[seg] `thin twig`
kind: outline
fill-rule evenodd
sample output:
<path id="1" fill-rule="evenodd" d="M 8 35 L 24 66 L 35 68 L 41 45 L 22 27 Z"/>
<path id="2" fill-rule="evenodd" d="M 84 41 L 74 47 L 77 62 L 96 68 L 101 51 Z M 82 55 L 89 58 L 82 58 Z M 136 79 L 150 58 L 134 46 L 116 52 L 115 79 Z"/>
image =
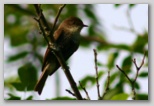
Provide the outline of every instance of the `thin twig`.
<path id="1" fill-rule="evenodd" d="M 117 64 L 116 66 L 125 76 L 129 81 L 131 83 L 133 82 L 131 80 L 125 72 L 125 71 L 121 69 Z"/>
<path id="2" fill-rule="evenodd" d="M 130 26 L 130 28 L 122 27 L 116 26 L 114 25 L 113 27 L 119 30 L 122 30 L 125 31 L 123 30 L 128 31 L 134 33 L 137 35 L 139 34 L 135 31 L 135 30 L 131 17 L 130 11 L 128 7 L 128 9 L 126 13 L 128 22 Z"/>
<path id="3" fill-rule="evenodd" d="M 128 22 L 130 25 L 131 29 L 130 30 L 135 33 L 136 33 L 133 23 L 131 17 L 129 8 L 126 13 L 127 13 Z"/>
<path id="4" fill-rule="evenodd" d="M 75 94 L 70 91 L 71 90 L 66 89 L 67 92 L 73 96 L 76 97 Z"/>
<path id="5" fill-rule="evenodd" d="M 86 95 L 88 100 L 90 100 L 90 98 L 88 93 L 85 87 L 84 88 L 79 80 L 79 83 L 81 87 L 84 91 Z"/>
<path id="6" fill-rule="evenodd" d="M 63 57 L 61 53 L 61 51 L 59 47 L 60 46 L 55 46 L 57 45 L 53 36 L 53 30 L 51 29 L 50 28 L 42 12 L 42 10 L 40 6 L 41 5 L 35 4 L 34 4 L 35 9 L 38 16 L 38 20 L 37 21 L 43 34 L 43 35 L 45 38 L 48 44 L 49 48 L 54 54 L 62 67 L 65 74 L 70 84 L 72 89 L 73 89 L 74 93 L 75 94 L 77 99 L 82 100 L 83 100 L 83 99 L 79 91 L 73 78 Z M 57 12 L 60 14 L 63 8 L 63 6 L 61 10 L 60 8 L 60 12 Z M 57 17 L 57 21 L 59 16 L 59 14 Z M 56 21 L 55 22 L 56 24 Z"/>
<path id="7" fill-rule="evenodd" d="M 136 98 L 135 84 L 140 70 L 144 63 L 145 58 L 146 54 L 146 53 L 145 51 L 144 56 L 142 60 L 141 64 L 138 68 L 135 57 L 133 60 L 133 62 L 136 68 L 136 72 L 137 70 L 134 80 L 131 80 L 125 72 L 125 71 L 121 69 L 118 65 L 116 65 L 118 69 L 122 72 L 129 81 L 131 85 L 132 89 L 133 95 L 132 99 L 135 100 L 136 99 L 135 96 Z"/>
<path id="8" fill-rule="evenodd" d="M 97 53 L 95 49 L 93 49 L 94 53 L 94 58 L 95 56 L 94 62 L 95 60 L 95 65 L 96 77 L 97 88 L 98 98 L 100 99 L 101 98 L 100 93 L 99 86 L 98 77 L 98 73 L 97 60 Z"/>
<path id="9" fill-rule="evenodd" d="M 54 32 L 56 24 L 58 20 L 58 18 L 63 9 L 66 5 L 65 3 L 64 5 L 63 5 L 60 7 L 55 19 L 52 29 L 53 31 Z"/>
<path id="10" fill-rule="evenodd" d="M 135 64 L 136 70 L 136 72 L 137 70 L 136 75 L 133 81 L 132 80 L 132 85 L 133 99 L 135 100 L 136 91 L 135 90 L 135 84 L 140 70 L 144 63 L 145 58 L 146 54 L 146 53 L 145 51 L 144 56 L 142 60 L 141 64 L 138 68 L 136 61 L 136 59 L 134 57 L 133 63 Z"/>
<path id="11" fill-rule="evenodd" d="M 144 56 L 142 60 L 141 64 L 138 68 L 135 57 L 133 61 L 133 62 L 135 65 L 137 73 L 136 74 L 135 78 L 133 82 L 136 82 L 139 72 L 144 63 L 145 58 L 146 54 L 146 53 L 145 51 Z"/>
<path id="12" fill-rule="evenodd" d="M 108 90 L 109 90 L 110 80 L 110 71 L 108 71 L 107 82 L 107 84 L 105 90 L 103 94 L 102 99 L 104 99 L 105 95 L 106 95 Z"/>

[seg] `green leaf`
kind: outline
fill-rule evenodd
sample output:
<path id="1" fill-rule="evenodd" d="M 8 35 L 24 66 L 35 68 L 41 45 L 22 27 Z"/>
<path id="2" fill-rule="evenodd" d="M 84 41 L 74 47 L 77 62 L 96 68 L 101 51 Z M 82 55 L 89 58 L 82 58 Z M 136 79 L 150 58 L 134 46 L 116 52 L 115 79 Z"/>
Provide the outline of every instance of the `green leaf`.
<path id="1" fill-rule="evenodd" d="M 129 8 L 131 8 L 135 6 L 135 4 L 129 4 Z"/>
<path id="2" fill-rule="evenodd" d="M 91 75 L 87 75 L 87 76 L 80 80 L 81 83 L 83 87 L 92 87 L 96 82 L 96 75 L 92 76 Z M 99 71 L 98 74 L 98 80 L 103 76 L 104 72 L 103 71 Z M 78 89 L 83 90 L 79 85 L 78 88 Z"/>
<path id="3" fill-rule="evenodd" d="M 103 100 L 109 100 L 115 95 L 119 94 L 120 93 L 120 89 L 117 87 L 113 89 L 109 89 L 109 90 L 104 97 Z M 104 93 L 104 88 L 103 91 Z"/>
<path id="4" fill-rule="evenodd" d="M 93 24 L 97 24 L 98 22 L 97 18 L 93 10 L 93 8 L 94 10 L 93 5 L 88 4 L 86 5 L 85 6 L 84 10 L 85 14 L 89 17 L 87 18 L 91 18 L 92 21 L 96 23 Z"/>
<path id="5" fill-rule="evenodd" d="M 20 80 L 18 76 L 13 76 L 15 75 L 11 76 L 7 78 L 5 78 L 4 83 L 4 87 L 11 89 L 13 89 L 12 83 L 16 82 L 20 82 Z"/>
<path id="6" fill-rule="evenodd" d="M 138 82 L 135 82 L 135 88 L 139 90 L 140 88 L 140 86 Z"/>
<path id="7" fill-rule="evenodd" d="M 92 87 L 93 84 L 94 86 L 95 82 L 95 77 L 93 76 L 87 75 L 86 77 L 80 80 L 81 83 L 83 87 Z M 78 88 L 79 90 L 83 90 L 79 85 Z"/>
<path id="8" fill-rule="evenodd" d="M 118 94 L 112 97 L 111 100 L 127 100 L 129 96 L 129 95 L 125 93 L 120 93 L 122 94 Z"/>
<path id="9" fill-rule="evenodd" d="M 20 53 L 19 53 L 9 57 L 7 61 L 10 62 L 15 61 L 26 56 L 28 53 L 29 52 L 25 51 Z"/>
<path id="10" fill-rule="evenodd" d="M 76 100 L 76 98 L 73 98 L 65 96 L 63 97 L 59 97 L 53 98 L 50 100 Z"/>
<path id="11" fill-rule="evenodd" d="M 137 100 L 148 100 L 148 94 L 137 94 L 136 96 Z"/>
<path id="12" fill-rule="evenodd" d="M 67 8 L 67 12 L 63 15 L 65 18 L 70 17 L 70 12 L 72 16 L 77 16 L 78 9 L 78 5 L 76 4 L 69 4 L 65 7 L 67 7 L 66 10 Z M 51 7 L 51 6 L 50 5 L 50 7 Z M 58 8 L 59 8 L 59 7 L 58 6 Z"/>
<path id="13" fill-rule="evenodd" d="M 25 28 L 25 29 L 18 25 L 19 26 L 15 26 L 8 31 L 10 33 L 8 34 L 12 34 L 10 36 L 11 42 L 11 46 L 18 46 L 24 44 L 28 42 L 27 39 L 26 34 L 27 36 L 28 31 L 29 30 Z"/>
<path id="14" fill-rule="evenodd" d="M 122 44 L 111 44 L 108 46 L 113 47 L 119 49 L 129 50 L 130 52 L 130 47 L 128 45 Z"/>
<path id="15" fill-rule="evenodd" d="M 97 66 L 103 66 L 103 64 L 101 62 L 97 61 Z"/>
<path id="16" fill-rule="evenodd" d="M 33 96 L 30 96 L 25 99 L 27 100 L 32 100 L 33 98 Z"/>
<path id="17" fill-rule="evenodd" d="M 129 73 L 131 69 L 132 61 L 132 56 L 130 55 L 128 56 L 123 60 L 122 65 L 122 69 L 127 73 Z"/>
<path id="18" fill-rule="evenodd" d="M 18 69 L 18 74 L 21 81 L 21 83 L 29 92 L 29 90 L 33 90 L 35 85 L 37 81 L 37 72 L 36 68 L 31 64 L 33 63 L 28 63 L 24 65 Z"/>
<path id="19" fill-rule="evenodd" d="M 120 73 L 116 72 L 111 75 L 110 76 L 110 84 L 112 84 L 117 77 L 118 76 L 120 75 L 118 74 Z"/>
<path id="20" fill-rule="evenodd" d="M 12 82 L 14 83 L 10 83 L 17 89 L 15 90 L 21 91 L 25 91 L 25 87 L 22 83 Z"/>
<path id="21" fill-rule="evenodd" d="M 10 96 L 7 100 L 21 100 L 21 97 L 19 97 L 10 93 L 7 94 Z"/>
<path id="22" fill-rule="evenodd" d="M 132 50 L 135 51 L 142 53 L 144 53 L 145 50 L 144 49 L 146 44 L 148 44 L 148 33 L 147 32 L 143 32 L 145 33 L 141 35 L 138 35 L 136 40 L 132 46 Z"/>
<path id="23" fill-rule="evenodd" d="M 121 4 L 114 4 L 115 7 L 117 7 L 121 6 Z"/>
<path id="24" fill-rule="evenodd" d="M 143 72 L 139 74 L 139 77 L 148 77 L 148 72 Z"/>
<path id="25" fill-rule="evenodd" d="M 98 74 L 98 79 L 100 79 L 104 73 L 103 71 L 99 71 Z"/>
<path id="26" fill-rule="evenodd" d="M 111 53 L 108 58 L 108 66 L 109 70 L 114 67 L 116 58 L 118 57 L 119 53 L 120 52 L 113 52 L 115 53 Z"/>

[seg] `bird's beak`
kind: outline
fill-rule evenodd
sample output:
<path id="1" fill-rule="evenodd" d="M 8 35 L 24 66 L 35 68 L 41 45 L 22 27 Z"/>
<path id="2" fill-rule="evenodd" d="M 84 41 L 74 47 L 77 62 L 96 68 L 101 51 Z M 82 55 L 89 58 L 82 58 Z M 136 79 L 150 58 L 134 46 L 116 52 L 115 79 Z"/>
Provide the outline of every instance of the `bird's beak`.
<path id="1" fill-rule="evenodd" d="M 84 25 L 83 23 L 83 27 L 88 27 L 88 25 Z"/>

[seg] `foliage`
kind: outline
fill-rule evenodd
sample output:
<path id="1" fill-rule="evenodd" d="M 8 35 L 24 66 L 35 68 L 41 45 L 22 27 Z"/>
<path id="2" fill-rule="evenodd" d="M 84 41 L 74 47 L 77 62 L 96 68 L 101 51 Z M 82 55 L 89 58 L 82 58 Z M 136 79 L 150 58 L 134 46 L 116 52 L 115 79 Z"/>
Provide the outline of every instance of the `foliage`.
<path id="1" fill-rule="evenodd" d="M 9 38 L 10 45 L 13 51 L 14 48 L 16 50 L 12 53 L 10 53 L 5 64 L 17 63 L 18 70 L 7 70 L 11 72 L 14 71 L 18 72 L 18 74 L 14 76 L 15 75 L 8 75 L 4 82 L 5 89 L 8 93 L 9 98 L 4 98 L 7 100 L 21 100 L 20 96 L 15 93 L 18 92 L 31 92 L 31 96 L 27 97 L 26 100 L 34 100 L 35 97 L 32 92 L 36 82 L 38 78 L 37 76 L 41 67 L 43 56 L 41 52 L 47 45 L 43 37 L 39 32 L 38 26 L 33 18 L 36 16 L 35 10 L 32 4 L 5 4 L 4 7 L 4 41 Z M 106 64 L 99 62 L 97 63 L 99 68 L 99 76 L 100 86 L 104 86 L 102 90 L 103 93 L 107 83 L 101 82 L 105 75 L 110 71 L 110 88 L 104 98 L 106 100 L 127 100 L 130 94 L 125 93 L 124 86 L 126 85 L 130 85 L 125 77 L 116 67 L 117 61 L 120 57 L 121 52 L 125 51 L 128 55 L 121 60 L 121 68 L 126 71 L 128 75 L 134 74 L 134 70 L 132 60 L 134 57 L 139 55 L 143 56 L 145 50 L 146 54 L 146 58 L 148 58 L 148 48 L 145 47 L 148 45 L 148 32 L 144 30 L 144 33 L 139 34 L 135 33 L 136 37 L 135 41 L 131 45 L 123 44 L 116 44 L 109 42 L 105 36 L 105 32 L 100 26 L 100 20 L 97 16 L 95 10 L 96 6 L 88 4 L 87 5 L 77 4 L 79 5 L 73 4 L 68 4 L 60 15 L 58 25 L 62 20 L 71 15 L 81 17 L 85 21 L 89 22 L 88 27 L 86 34 L 81 37 L 81 47 L 87 49 L 94 45 L 99 53 L 105 53 L 105 51 L 109 51 L 108 58 Z M 48 5 L 50 4 L 46 4 L 42 5 L 43 12 L 51 27 L 53 25 L 53 21 L 58 11 L 60 4 Z M 93 88 L 91 87 L 96 87 L 95 75 L 85 75 L 85 77 L 80 80 L 82 84 L 87 90 Z M 142 79 L 148 77 L 148 65 L 144 67 L 144 71 L 140 72 L 138 77 Z M 140 100 L 148 100 L 148 94 L 139 93 L 136 98 Z M 52 98 L 49 100 L 74 100 L 75 98 L 68 97 L 64 96 L 65 97 L 58 97 Z M 133 11 L 133 8 L 137 5 L 133 4 L 129 4 L 129 10 Z M 140 85 L 137 81 L 135 87 L 137 91 L 140 90 Z M 121 8 L 122 4 L 115 4 L 115 9 Z M 83 89 L 78 85 L 79 90 L 83 91 Z M 11 80 L 13 76 L 16 80 Z M 60 80 L 58 78 L 58 82 L 60 83 Z M 133 34 L 134 32 L 129 31 Z M 18 64 L 19 60 L 21 62 Z"/>

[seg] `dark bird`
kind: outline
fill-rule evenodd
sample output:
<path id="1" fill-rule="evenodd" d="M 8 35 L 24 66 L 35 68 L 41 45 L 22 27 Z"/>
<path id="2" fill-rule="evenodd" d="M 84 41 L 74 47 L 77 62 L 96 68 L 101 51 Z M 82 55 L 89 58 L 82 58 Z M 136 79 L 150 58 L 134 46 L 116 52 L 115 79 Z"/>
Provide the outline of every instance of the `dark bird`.
<path id="1" fill-rule="evenodd" d="M 61 50 L 63 56 L 65 60 L 65 61 L 78 49 L 80 42 L 80 34 L 81 30 L 83 27 L 87 27 L 87 25 L 84 25 L 84 24 L 81 19 L 80 19 L 76 17 L 70 17 L 66 19 L 59 25 L 58 29 L 54 32 L 54 38 L 56 42 Z M 50 51 L 49 47 L 48 47 L 45 54 L 43 62 L 42 71 L 41 77 L 40 78 L 37 83 L 35 87 L 35 91 L 37 91 L 39 95 L 41 94 L 45 83 L 48 76 L 48 75 L 52 75 L 60 66 L 60 65 L 57 59 L 54 54 Z"/>

